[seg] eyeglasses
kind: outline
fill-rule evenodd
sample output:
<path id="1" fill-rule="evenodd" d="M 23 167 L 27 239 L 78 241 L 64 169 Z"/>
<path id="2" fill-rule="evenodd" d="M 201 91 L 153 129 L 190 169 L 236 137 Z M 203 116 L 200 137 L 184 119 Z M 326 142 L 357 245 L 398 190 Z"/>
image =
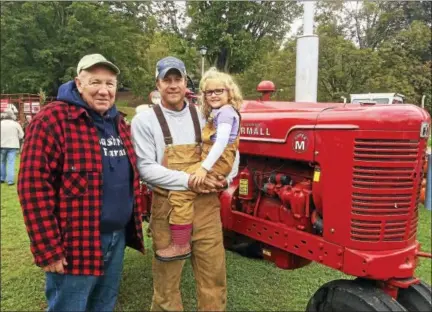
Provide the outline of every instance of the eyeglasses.
<path id="1" fill-rule="evenodd" d="M 213 94 L 217 95 L 221 95 L 224 91 L 228 91 L 228 89 L 222 88 L 223 89 L 219 89 L 209 90 L 203 91 L 203 94 L 206 96 L 211 96 Z"/>

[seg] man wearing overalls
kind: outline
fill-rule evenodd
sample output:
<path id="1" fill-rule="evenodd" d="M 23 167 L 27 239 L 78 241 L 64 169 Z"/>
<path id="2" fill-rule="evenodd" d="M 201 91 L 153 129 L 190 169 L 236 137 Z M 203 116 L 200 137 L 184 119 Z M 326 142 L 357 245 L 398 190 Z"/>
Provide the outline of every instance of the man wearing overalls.
<path id="1" fill-rule="evenodd" d="M 138 166 L 142 179 L 152 186 L 153 196 L 150 226 L 154 250 L 167 247 L 170 243 L 169 215 L 171 208 L 167 200 L 168 190 L 192 190 L 202 193 L 195 199 L 192 238 L 192 255 L 191 259 L 197 288 L 197 311 L 224 311 L 226 307 L 226 274 L 225 255 L 220 214 L 220 204 L 216 190 L 225 186 L 228 181 L 217 181 L 207 178 L 206 189 L 192 189 L 190 175 L 181 170 L 201 161 L 201 129 L 205 126 L 205 121 L 193 104 L 189 105 L 185 100 L 187 82 L 185 64 L 175 57 L 166 57 L 156 64 L 156 84 L 161 96 L 161 105 L 155 109 L 147 110 L 136 115 L 132 121 L 132 135 L 138 160 Z M 182 270 L 185 260 L 162 262 L 153 257 L 153 285 L 154 289 L 151 311 L 183 311 L 180 291 L 180 282 Z M 239 155 L 237 154 L 233 168 L 227 180 L 231 180 L 238 172 Z"/>

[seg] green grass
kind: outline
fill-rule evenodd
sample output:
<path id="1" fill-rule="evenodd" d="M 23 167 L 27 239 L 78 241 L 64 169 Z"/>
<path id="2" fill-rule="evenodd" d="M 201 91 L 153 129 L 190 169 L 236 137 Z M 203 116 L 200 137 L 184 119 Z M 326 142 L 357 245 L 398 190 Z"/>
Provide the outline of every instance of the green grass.
<path id="1" fill-rule="evenodd" d="M 128 120 L 132 120 L 132 118 L 135 114 L 135 107 L 118 107 L 118 110 L 126 114 L 127 115 L 126 117 Z"/>
<path id="2" fill-rule="evenodd" d="M 272 263 L 245 258 L 228 251 L 227 256 L 228 302 L 227 310 L 235 311 L 304 311 L 307 301 L 317 288 L 327 281 L 347 277 L 341 273 L 315 263 L 297 270 L 287 271 L 276 268 Z M 33 259 L 29 249 L 29 242 L 17 197 L 16 188 L 1 184 L 1 311 L 40 311 L 46 308 L 44 293 L 44 276 L 41 270 L 32 263 Z M 146 237 L 147 254 L 143 256 L 134 250 L 126 249 L 123 279 L 116 311 L 127 311 L 148 310 L 150 306 L 152 291 L 151 256 L 150 239 Z M 195 289 L 191 267 L 188 261 L 183 272 L 182 289 L 185 310 L 190 311 L 196 309 Z M 426 252 L 431 250 L 431 213 L 421 206 L 418 238 Z M 430 260 L 422 258 L 416 272 L 418 276 L 430 284 L 431 280 L 431 269 Z"/>
<path id="3" fill-rule="evenodd" d="M 127 115 L 126 118 L 127 120 L 131 121 L 133 116 L 135 115 L 135 107 L 131 107 L 129 106 L 129 102 L 126 100 L 117 100 L 115 103 L 117 107 L 118 110 Z"/>
<path id="4" fill-rule="evenodd" d="M 119 100 L 115 102 L 116 106 L 120 108 L 127 107 L 128 107 L 129 104 L 128 101 L 124 100 Z"/>

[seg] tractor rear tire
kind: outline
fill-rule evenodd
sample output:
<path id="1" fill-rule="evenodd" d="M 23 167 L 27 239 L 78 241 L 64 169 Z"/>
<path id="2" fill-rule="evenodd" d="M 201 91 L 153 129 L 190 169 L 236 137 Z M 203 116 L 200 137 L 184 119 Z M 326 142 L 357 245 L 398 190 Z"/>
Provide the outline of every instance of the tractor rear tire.
<path id="1" fill-rule="evenodd" d="M 369 284 L 358 283 L 352 280 L 344 280 L 342 279 L 329 282 L 320 287 L 310 299 L 306 308 L 306 312 L 337 312 L 348 311 L 352 312 L 356 311 L 369 312 L 381 311 L 385 312 L 402 311 L 407 311 L 402 305 L 379 288 Z"/>
<path id="2" fill-rule="evenodd" d="M 400 288 L 398 292 L 397 301 L 402 305 L 409 311 L 417 311 L 424 312 L 422 311 L 428 312 L 432 311 L 432 294 L 431 287 L 422 281 L 418 284 L 412 285 L 405 289 Z"/>

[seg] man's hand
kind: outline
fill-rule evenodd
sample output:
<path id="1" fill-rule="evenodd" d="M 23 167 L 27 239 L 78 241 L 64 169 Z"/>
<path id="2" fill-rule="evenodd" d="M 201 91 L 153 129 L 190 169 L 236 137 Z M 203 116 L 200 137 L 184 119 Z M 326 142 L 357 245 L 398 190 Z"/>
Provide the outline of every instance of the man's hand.
<path id="1" fill-rule="evenodd" d="M 50 272 L 55 273 L 64 274 L 64 266 L 67 266 L 68 264 L 65 258 L 62 258 L 62 259 L 55 262 L 49 265 L 44 267 L 43 270 L 46 272 Z"/>
<path id="2" fill-rule="evenodd" d="M 216 179 L 210 175 L 208 175 L 209 181 L 210 179 L 209 183 L 213 183 L 212 184 L 217 190 L 218 191 L 222 191 L 227 188 L 228 184 L 226 177 L 225 177 L 222 175 L 218 175 Z"/>
<path id="3" fill-rule="evenodd" d="M 204 187 L 211 192 L 219 192 L 225 189 L 227 183 L 224 177 L 222 176 L 218 176 L 217 178 L 211 175 L 207 175 L 202 185 Z"/>
<path id="4" fill-rule="evenodd" d="M 195 183 L 195 179 L 193 174 L 191 175 L 190 176 L 188 182 L 188 186 L 190 190 L 194 191 L 196 193 L 210 193 L 211 191 L 206 187 L 205 183 L 198 185 Z"/>
<path id="5" fill-rule="evenodd" d="M 188 184 L 188 188 L 197 193 L 202 193 L 219 192 L 225 190 L 227 186 L 227 181 L 225 177 L 221 175 L 217 176 L 217 178 L 212 176 L 213 175 L 207 175 L 202 185 L 195 186 L 193 182 L 194 178 L 192 174 L 189 178 Z"/>

